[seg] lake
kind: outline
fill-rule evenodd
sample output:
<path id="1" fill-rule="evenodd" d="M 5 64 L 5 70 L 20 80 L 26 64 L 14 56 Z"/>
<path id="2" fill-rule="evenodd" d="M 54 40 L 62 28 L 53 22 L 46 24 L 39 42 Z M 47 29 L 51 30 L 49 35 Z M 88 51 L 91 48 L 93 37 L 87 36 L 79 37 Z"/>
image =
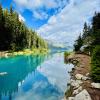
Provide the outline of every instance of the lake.
<path id="1" fill-rule="evenodd" d="M 70 76 L 68 72 L 71 71 L 71 70 L 73 66 L 72 64 L 65 64 L 64 61 L 64 54 L 62 53 L 52 53 L 54 54 L 42 55 L 38 55 L 32 56 L 34 55 L 26 56 L 17 56 L 13 57 L 5 58 L 0 59 L 0 74 L 1 72 L 5 72 L 8 74 L 4 75 L 1 75 L 0 78 L 0 100 L 62 100 L 64 96 L 64 92 L 66 91 L 67 87 L 67 83 L 69 82 L 70 78 Z"/>

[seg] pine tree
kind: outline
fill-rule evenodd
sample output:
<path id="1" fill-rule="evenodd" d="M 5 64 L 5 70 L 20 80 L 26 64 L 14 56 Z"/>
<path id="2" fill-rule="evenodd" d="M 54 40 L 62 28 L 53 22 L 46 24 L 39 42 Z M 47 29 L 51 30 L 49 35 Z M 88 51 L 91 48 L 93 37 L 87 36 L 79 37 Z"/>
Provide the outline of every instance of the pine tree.
<path id="1" fill-rule="evenodd" d="M 0 26 L 2 26 L 3 16 L 3 12 L 1 4 L 0 5 Z"/>
<path id="2" fill-rule="evenodd" d="M 92 62 L 91 65 L 91 74 L 93 81 L 98 82 L 100 82 L 100 46 L 95 46 L 95 50 L 94 48 L 91 61 Z"/>
<path id="3" fill-rule="evenodd" d="M 11 4 L 10 6 L 10 13 L 12 16 L 13 12 L 13 8 Z"/>
<path id="4" fill-rule="evenodd" d="M 41 46 L 43 48 L 45 44 L 45 43 L 40 44 L 42 43 L 40 42 L 44 40 L 38 36 L 37 33 L 29 29 L 28 28 L 24 23 L 19 21 L 19 16 L 17 12 L 13 11 L 12 4 L 10 7 L 10 11 L 8 11 L 8 9 L 3 10 L 1 4 L 0 7 L 0 50 L 11 50 L 15 51 L 22 50 L 25 48 L 27 48 L 31 49 L 32 47 L 39 48 Z"/>
<path id="5" fill-rule="evenodd" d="M 85 21 L 84 25 L 82 38 L 85 39 L 86 39 L 87 36 L 89 36 L 90 30 L 90 25 L 89 27 Z"/>
<path id="6" fill-rule="evenodd" d="M 74 45 L 74 50 L 76 51 L 80 51 L 80 47 L 81 48 L 83 44 L 83 40 L 81 36 L 81 34 L 80 34 Z"/>

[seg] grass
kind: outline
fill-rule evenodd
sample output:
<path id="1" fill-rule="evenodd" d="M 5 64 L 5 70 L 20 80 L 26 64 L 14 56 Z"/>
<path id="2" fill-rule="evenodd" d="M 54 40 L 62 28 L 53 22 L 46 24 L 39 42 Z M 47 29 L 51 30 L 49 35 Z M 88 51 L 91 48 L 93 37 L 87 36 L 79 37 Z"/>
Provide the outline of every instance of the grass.
<path id="1" fill-rule="evenodd" d="M 71 53 L 72 52 L 69 52 L 65 51 L 64 54 L 64 56 L 68 57 Z"/>

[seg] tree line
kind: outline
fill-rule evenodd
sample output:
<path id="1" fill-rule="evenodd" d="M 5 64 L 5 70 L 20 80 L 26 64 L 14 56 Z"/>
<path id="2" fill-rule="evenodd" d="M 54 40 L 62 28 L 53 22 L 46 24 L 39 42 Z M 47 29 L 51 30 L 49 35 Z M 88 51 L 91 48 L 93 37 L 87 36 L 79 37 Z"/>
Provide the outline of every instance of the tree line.
<path id="1" fill-rule="evenodd" d="M 17 51 L 25 49 L 40 48 L 47 48 L 47 44 L 45 40 L 44 40 L 38 35 L 37 34 L 34 30 L 33 32 L 31 28 L 30 30 L 28 27 L 27 28 L 23 21 L 19 20 L 19 16 L 17 12 L 13 10 L 12 6 L 11 5 L 9 10 L 7 9 L 3 9 L 1 3 L 0 5 L 0 51 L 10 50 Z"/>
<path id="2" fill-rule="evenodd" d="M 82 52 L 86 54 L 89 54 L 91 57 L 91 76 L 93 80 L 93 81 L 98 82 L 100 82 L 100 13 L 97 13 L 95 12 L 94 16 L 93 16 L 91 25 L 87 25 L 87 23 L 84 24 L 83 32 L 81 36 L 81 33 L 78 38 L 75 42 L 74 46 L 74 50 L 77 52 Z"/>

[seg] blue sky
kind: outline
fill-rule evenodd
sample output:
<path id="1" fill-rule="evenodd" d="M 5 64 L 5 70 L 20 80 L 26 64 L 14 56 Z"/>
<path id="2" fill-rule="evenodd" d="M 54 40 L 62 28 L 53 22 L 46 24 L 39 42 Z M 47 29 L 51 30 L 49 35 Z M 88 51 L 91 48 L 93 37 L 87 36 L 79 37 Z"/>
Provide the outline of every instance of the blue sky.
<path id="1" fill-rule="evenodd" d="M 100 12 L 100 0 L 0 0 L 4 8 L 9 7 L 11 3 L 12 4 L 14 9 L 19 13 L 21 19 L 25 22 L 27 26 L 32 28 L 36 30 L 42 37 L 51 41 L 55 42 L 64 43 L 62 44 L 66 43 L 69 45 L 74 43 L 74 42 L 82 30 L 84 22 L 90 23 L 91 19 L 94 14 L 95 10 L 96 12 Z"/>
<path id="2" fill-rule="evenodd" d="M 9 8 L 11 4 L 13 6 L 13 10 L 14 8 L 23 18 L 27 26 L 33 28 L 33 29 L 37 29 L 46 23 L 47 23 L 47 22 L 51 16 L 55 15 L 61 11 L 68 3 L 68 0 L 49 0 L 51 1 L 47 0 L 0 0 L 0 2 L 3 6 L 5 8 Z"/>

